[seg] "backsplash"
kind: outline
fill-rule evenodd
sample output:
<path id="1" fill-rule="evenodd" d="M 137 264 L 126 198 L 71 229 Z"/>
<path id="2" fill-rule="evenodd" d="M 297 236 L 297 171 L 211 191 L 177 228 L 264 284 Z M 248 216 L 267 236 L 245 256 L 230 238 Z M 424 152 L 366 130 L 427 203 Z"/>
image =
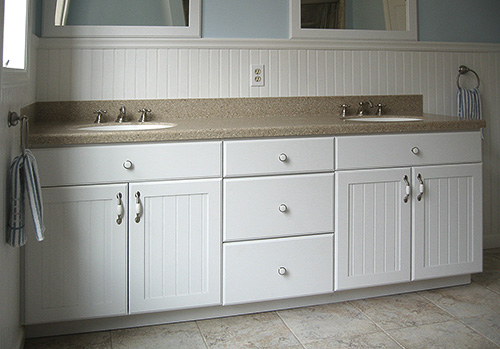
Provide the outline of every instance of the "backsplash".
<path id="1" fill-rule="evenodd" d="M 30 116 L 31 120 L 46 122 L 85 121 L 92 122 L 95 118 L 93 112 L 99 109 L 108 111 L 102 118 L 106 121 L 114 121 L 119 113 L 120 106 L 125 106 L 127 111 L 126 121 L 137 121 L 140 114 L 138 110 L 144 108 L 151 109 L 150 120 L 159 120 L 167 118 L 213 118 L 259 116 L 275 116 L 329 114 L 337 116 L 341 114 L 341 103 L 350 105 L 348 115 L 354 116 L 360 102 L 371 101 L 375 104 L 384 104 L 383 115 L 409 115 L 418 116 L 422 115 L 422 95 L 373 96 L 340 96 L 318 97 L 286 97 L 264 98 L 223 98 L 201 99 L 162 99 L 87 101 L 40 102 L 23 109 L 23 113 Z M 376 107 L 369 109 L 369 114 L 375 114 Z"/>

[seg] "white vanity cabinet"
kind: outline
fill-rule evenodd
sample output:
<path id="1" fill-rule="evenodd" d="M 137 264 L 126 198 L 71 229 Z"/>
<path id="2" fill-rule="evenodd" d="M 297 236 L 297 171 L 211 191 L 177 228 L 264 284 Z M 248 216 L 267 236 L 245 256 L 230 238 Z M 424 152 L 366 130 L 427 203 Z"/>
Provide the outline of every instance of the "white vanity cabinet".
<path id="1" fill-rule="evenodd" d="M 450 133 L 370 136 L 349 136 L 336 138 L 336 169 L 335 290 L 343 290 L 465 274 L 482 271 L 482 237 L 481 140 L 479 131 Z"/>
<path id="2" fill-rule="evenodd" d="M 29 240 L 25 250 L 25 324 L 31 324 L 123 315 L 128 313 L 149 312 L 216 304 L 220 304 L 220 253 L 221 142 L 188 142 L 182 143 L 97 146 L 37 149 L 33 152 L 37 158 L 43 192 L 46 230 L 44 242 Z M 140 196 L 138 205 L 135 195 L 138 191 Z M 136 223 L 137 211 L 140 215 Z"/>
<path id="3" fill-rule="evenodd" d="M 223 229 L 223 305 L 264 301 L 328 293 L 333 292 L 333 187 L 333 160 L 334 146 L 333 137 L 296 138 L 256 140 L 237 140 L 224 142 Z"/>

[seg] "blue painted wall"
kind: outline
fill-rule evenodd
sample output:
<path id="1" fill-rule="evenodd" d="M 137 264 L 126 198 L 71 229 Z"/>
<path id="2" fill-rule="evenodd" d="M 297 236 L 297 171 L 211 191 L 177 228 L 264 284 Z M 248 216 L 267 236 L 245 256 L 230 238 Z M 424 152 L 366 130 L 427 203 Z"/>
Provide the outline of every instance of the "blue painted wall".
<path id="1" fill-rule="evenodd" d="M 418 0 L 419 41 L 456 42 L 471 42 L 500 43 L 500 0 Z M 289 0 L 202 0 L 202 38 L 262 38 L 287 39 L 289 35 Z M 40 8 L 38 7 L 37 19 L 41 18 Z M 39 34 L 39 26 L 35 26 L 34 32 Z M 38 2 L 43 0 L 34 0 Z"/>

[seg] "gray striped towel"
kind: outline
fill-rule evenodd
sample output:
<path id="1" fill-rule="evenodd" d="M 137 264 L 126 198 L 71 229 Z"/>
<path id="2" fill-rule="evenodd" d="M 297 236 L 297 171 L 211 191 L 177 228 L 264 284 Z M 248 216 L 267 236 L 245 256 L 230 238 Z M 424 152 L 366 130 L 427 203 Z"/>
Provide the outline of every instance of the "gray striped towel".
<path id="1" fill-rule="evenodd" d="M 472 120 L 482 120 L 481 100 L 478 88 L 469 89 L 459 88 L 457 97 L 458 107 L 458 115 L 460 118 Z M 483 137 L 484 139 L 484 130 L 481 130 Z"/>
<path id="2" fill-rule="evenodd" d="M 11 182 L 9 208 L 10 208 L 8 229 L 7 234 L 7 241 L 11 246 L 16 247 L 24 245 L 27 240 L 25 229 L 25 193 L 27 190 L 33 220 L 35 229 L 35 234 L 38 241 L 44 240 L 43 208 L 40 183 L 38 173 L 36 159 L 30 150 L 26 150 L 24 155 L 19 155 L 14 159 L 10 168 Z"/>

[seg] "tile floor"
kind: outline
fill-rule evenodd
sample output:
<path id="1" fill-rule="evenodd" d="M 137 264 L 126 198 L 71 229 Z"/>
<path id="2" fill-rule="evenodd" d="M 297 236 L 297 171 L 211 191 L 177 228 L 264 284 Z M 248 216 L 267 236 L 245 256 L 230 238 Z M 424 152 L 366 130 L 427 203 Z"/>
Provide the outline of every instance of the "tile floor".
<path id="1" fill-rule="evenodd" d="M 263 313 L 183 323 L 65 336 L 27 340 L 25 348 L 280 348 L 480 348 L 500 348 L 500 249 L 484 251 L 484 273 L 473 275 L 473 281 L 470 285 L 370 299 Z"/>

